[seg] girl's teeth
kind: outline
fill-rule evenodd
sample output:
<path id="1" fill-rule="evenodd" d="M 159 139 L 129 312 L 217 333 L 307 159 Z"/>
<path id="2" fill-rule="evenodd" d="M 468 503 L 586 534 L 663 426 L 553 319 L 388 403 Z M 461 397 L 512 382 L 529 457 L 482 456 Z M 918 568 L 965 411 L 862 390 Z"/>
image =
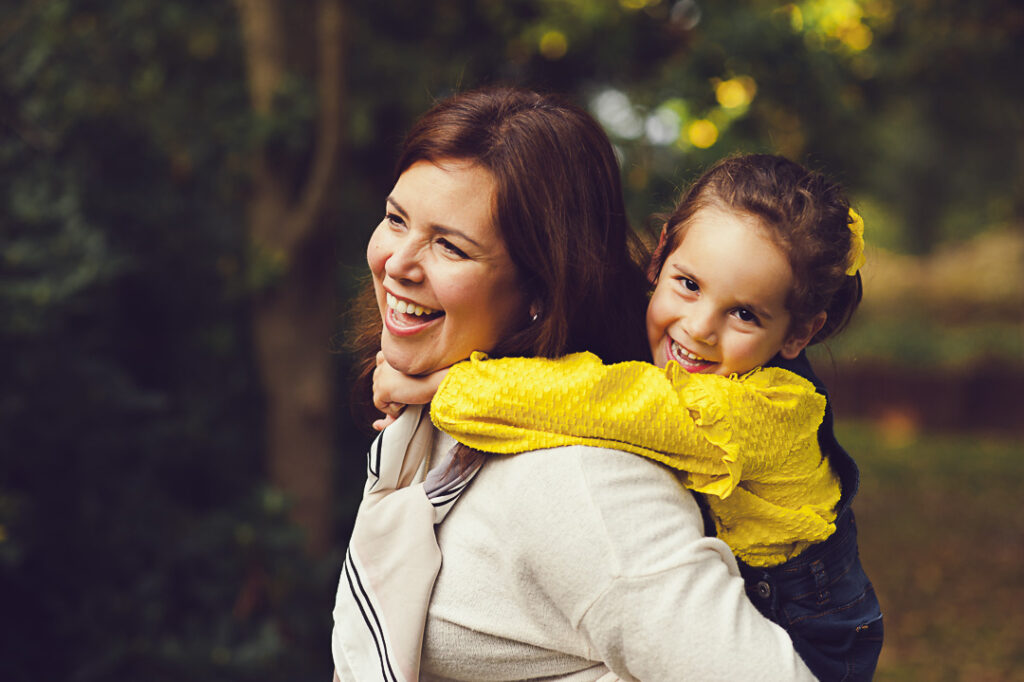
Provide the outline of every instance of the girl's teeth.
<path id="1" fill-rule="evenodd" d="M 386 298 L 387 305 L 398 313 L 415 315 L 416 316 L 421 316 L 425 314 L 429 315 L 435 312 L 434 310 L 423 306 L 397 299 L 394 295 L 387 293 Z"/>
<path id="2" fill-rule="evenodd" d="M 708 360 L 697 355 L 685 349 L 673 340 L 672 347 L 674 353 L 695 362 L 709 362 Z"/>

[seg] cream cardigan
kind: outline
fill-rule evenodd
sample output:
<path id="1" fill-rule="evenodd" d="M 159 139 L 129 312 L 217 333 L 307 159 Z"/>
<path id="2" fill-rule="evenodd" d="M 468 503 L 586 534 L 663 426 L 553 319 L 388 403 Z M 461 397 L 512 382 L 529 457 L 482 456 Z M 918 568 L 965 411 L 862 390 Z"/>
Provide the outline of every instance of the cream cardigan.
<path id="1" fill-rule="evenodd" d="M 762 617 L 747 599 L 732 553 L 724 542 L 703 536 L 699 508 L 670 471 L 641 457 L 619 451 L 577 445 L 509 456 L 491 456 L 438 528 L 442 564 L 428 608 L 421 672 L 421 680 L 507 680 L 552 679 L 582 681 L 635 680 L 813 680 L 784 630 Z"/>

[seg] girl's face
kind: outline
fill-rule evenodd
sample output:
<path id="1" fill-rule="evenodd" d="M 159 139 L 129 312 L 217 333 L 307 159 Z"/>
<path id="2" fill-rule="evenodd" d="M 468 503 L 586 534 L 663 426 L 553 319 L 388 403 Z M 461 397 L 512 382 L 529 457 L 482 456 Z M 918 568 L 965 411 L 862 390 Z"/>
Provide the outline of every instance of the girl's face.
<path id="1" fill-rule="evenodd" d="M 724 375 L 743 374 L 767 362 L 779 352 L 786 358 L 795 358 L 812 336 L 813 323 L 790 334 L 791 316 L 784 303 L 794 283 L 792 270 L 785 254 L 767 235 L 754 217 L 707 206 L 695 214 L 679 245 L 665 260 L 647 311 L 647 331 L 654 361 L 660 368 L 675 360 L 687 371 Z"/>
<path id="2" fill-rule="evenodd" d="M 518 276 L 493 217 L 495 182 L 488 170 L 456 160 L 437 165 L 423 161 L 414 164 L 401 175 L 386 202 L 386 216 L 373 233 L 366 252 L 384 325 L 381 346 L 389 365 L 407 374 L 418 375 L 441 369 L 468 357 L 472 350 L 491 351 L 504 336 L 527 322 L 527 302 L 518 281 Z"/>

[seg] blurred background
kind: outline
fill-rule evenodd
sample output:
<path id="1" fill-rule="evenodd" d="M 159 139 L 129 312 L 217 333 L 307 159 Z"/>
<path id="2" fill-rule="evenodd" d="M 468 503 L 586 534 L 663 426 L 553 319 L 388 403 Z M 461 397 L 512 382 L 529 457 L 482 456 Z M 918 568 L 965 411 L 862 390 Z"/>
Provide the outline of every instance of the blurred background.
<path id="1" fill-rule="evenodd" d="M 1024 408 L 1024 6 L 1015 0 L 808 0 L 788 4 L 758 0 L 178 0 L 14 0 L 0 4 L 0 680 L 21 681 L 328 680 L 332 597 L 364 475 L 364 449 L 372 434 L 349 412 L 352 359 L 345 351 L 346 311 L 365 274 L 365 243 L 381 215 L 399 142 L 412 120 L 438 98 L 482 84 L 509 83 L 565 93 L 597 116 L 618 147 L 633 223 L 642 230 L 706 164 L 735 151 L 776 151 L 825 172 L 845 185 L 868 226 L 864 305 L 849 332 L 812 356 L 834 394 L 841 438 L 859 461 L 864 475 L 857 503 L 864 562 L 882 600 L 888 630 L 878 680 L 1024 680 Z"/>

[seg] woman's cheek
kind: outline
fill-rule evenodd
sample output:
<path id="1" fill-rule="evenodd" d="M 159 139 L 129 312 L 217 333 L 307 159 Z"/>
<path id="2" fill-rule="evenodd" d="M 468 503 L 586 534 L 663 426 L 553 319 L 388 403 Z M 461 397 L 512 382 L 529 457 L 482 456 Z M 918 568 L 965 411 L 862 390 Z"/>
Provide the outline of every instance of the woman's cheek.
<path id="1" fill-rule="evenodd" d="M 382 274 L 388 255 L 386 236 L 382 233 L 382 229 L 379 225 L 372 234 L 367 247 L 367 262 L 370 269 L 374 276 L 378 277 Z"/>

